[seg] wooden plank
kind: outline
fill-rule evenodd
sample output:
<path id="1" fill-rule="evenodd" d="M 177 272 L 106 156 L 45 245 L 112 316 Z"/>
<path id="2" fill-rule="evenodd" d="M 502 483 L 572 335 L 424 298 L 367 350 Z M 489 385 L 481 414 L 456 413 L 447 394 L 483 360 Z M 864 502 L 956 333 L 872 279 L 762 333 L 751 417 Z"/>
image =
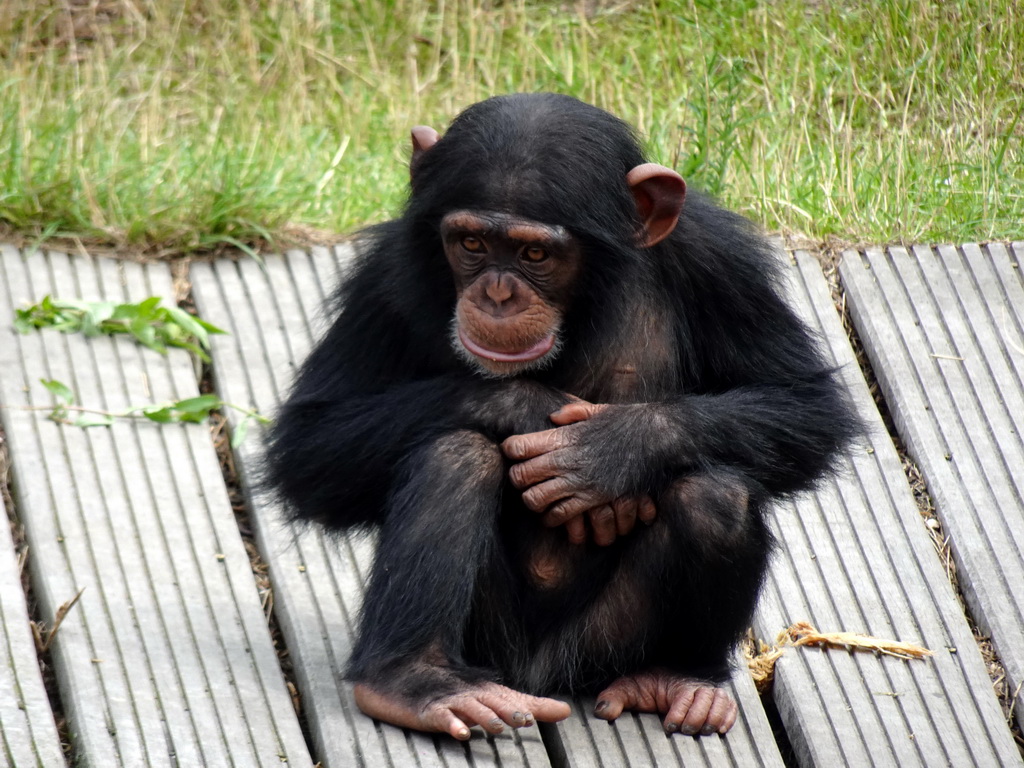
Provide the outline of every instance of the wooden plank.
<path id="1" fill-rule="evenodd" d="M 689 737 L 677 734 L 670 736 L 665 733 L 659 717 L 649 714 L 627 713 L 611 724 L 593 716 L 594 698 L 572 700 L 573 716 L 556 726 L 566 764 L 572 768 L 610 768 L 652 766 L 723 766 L 781 768 L 784 764 L 775 742 L 773 733 L 743 659 L 738 657 L 731 690 L 740 706 L 740 715 L 734 728 L 725 736 Z"/>
<path id="2" fill-rule="evenodd" d="M 20 573 L 9 525 L 0 519 L 0 766 L 40 766 L 44 768 L 63 768 L 65 761 L 37 660 Z M 0 368 L 0 380 L 5 375 Z M 0 500 L 0 512 L 5 509 Z"/>
<path id="3" fill-rule="evenodd" d="M 768 640 L 795 621 L 809 621 L 822 631 L 849 631 L 922 643 L 936 652 L 929 660 L 908 662 L 890 657 L 831 650 L 789 649 L 777 664 L 773 697 L 801 765 L 1008 765 L 1021 763 L 976 645 L 927 534 L 894 449 L 861 376 L 816 260 L 799 251 L 790 273 L 793 304 L 812 327 L 819 329 L 828 351 L 871 430 L 838 478 L 824 483 L 817 492 L 780 506 L 775 517 L 780 546 L 756 617 L 757 634 Z"/>
<path id="4" fill-rule="evenodd" d="M 1005 667 L 1010 688 L 1017 692 L 1016 712 L 1024 711 L 1024 461 L 1024 242 L 1006 246 L 995 243 L 982 247 L 976 245 L 879 249 L 845 253 L 841 273 L 852 314 L 899 432 L 923 474 L 936 505 L 936 513 L 950 539 L 959 580 L 967 605 L 982 631 L 990 636 Z"/>
<path id="5" fill-rule="evenodd" d="M 355 766 L 456 766 L 461 765 L 548 766 L 546 753 L 536 729 L 487 738 L 477 736 L 467 744 L 398 729 L 368 719 L 356 709 L 350 685 L 341 679 L 350 650 L 373 543 L 359 538 L 333 539 L 314 529 L 302 532 L 284 531 L 277 507 L 252 489 L 260 442 L 254 434 L 237 451 L 238 467 L 252 505 L 252 518 L 261 550 L 268 561 L 275 590 L 275 610 L 290 650 L 318 760 L 336 768 Z M 252 261 L 192 265 L 193 291 L 202 316 L 231 331 L 232 336 L 215 338 L 213 371 L 218 391 L 227 399 L 272 414 L 314 339 L 323 330 L 321 308 L 337 269 L 338 252 L 315 248 L 313 254 L 297 251 L 267 258 L 265 270 Z"/>
<path id="6" fill-rule="evenodd" d="M 281 532 L 278 511 L 267 499 L 251 494 L 260 545 L 270 564 L 276 595 L 276 609 L 294 661 L 318 757 L 330 766 L 370 765 L 457 765 L 469 760 L 475 765 L 548 765 L 548 756 L 536 730 L 523 730 L 496 738 L 475 735 L 466 748 L 451 739 L 411 734 L 369 720 L 356 710 L 349 685 L 340 679 L 350 648 L 372 544 L 364 540 L 332 540 L 311 529 L 296 535 Z M 232 336 L 214 339 L 214 377 L 224 398 L 272 413 L 314 340 L 323 330 L 321 306 L 349 255 L 347 249 L 333 252 L 315 248 L 313 255 L 296 250 L 283 257 L 267 257 L 265 271 L 252 261 L 192 265 L 193 290 L 202 316 L 233 330 Z M 742 679 L 736 688 L 744 709 L 744 718 L 717 751 L 708 744 L 721 739 L 668 739 L 654 716 L 627 717 L 614 727 L 596 719 L 577 702 L 578 716 L 557 728 L 545 729 L 557 753 L 559 739 L 566 739 L 569 765 L 646 765 L 653 754 L 666 766 L 691 760 L 720 765 L 782 765 L 764 712 L 749 680 Z M 239 449 L 239 466 L 246 483 L 253 477 L 258 441 L 250 439 Z M 593 741 L 592 733 L 608 735 L 606 741 Z"/>
<path id="7" fill-rule="evenodd" d="M 84 405 L 114 411 L 149 402 L 181 399 L 199 395 L 191 358 L 179 349 L 164 357 L 125 338 L 89 338 L 46 331 L 20 336 L 10 327 L 13 310 L 47 295 L 134 302 L 155 294 L 174 301 L 168 267 L 77 258 L 53 252 L 28 256 L 0 247 L 0 369 L 5 371 L 0 391 L 7 408 L 0 412 L 10 442 L 17 503 L 31 549 L 33 585 L 47 614 L 84 587 L 83 597 L 61 626 L 52 653 L 79 765 L 237 765 L 270 766 L 311 763 L 267 629 L 248 560 L 221 477 L 207 425 L 167 425 L 119 420 L 113 427 L 85 430 L 56 424 L 22 406 L 47 406 L 51 400 L 37 379 L 54 377 L 70 386 Z"/>

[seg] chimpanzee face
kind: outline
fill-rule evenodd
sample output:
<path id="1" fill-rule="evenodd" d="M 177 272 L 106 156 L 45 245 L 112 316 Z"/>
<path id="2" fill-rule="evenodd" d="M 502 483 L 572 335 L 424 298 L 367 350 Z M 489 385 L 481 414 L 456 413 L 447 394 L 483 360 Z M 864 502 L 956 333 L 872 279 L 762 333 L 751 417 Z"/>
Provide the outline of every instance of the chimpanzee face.
<path id="1" fill-rule="evenodd" d="M 560 345 L 559 331 L 571 291 L 581 268 L 581 251 L 575 238 L 564 228 L 541 223 L 498 212 L 455 211 L 446 215 L 440 224 L 445 252 L 453 274 L 458 299 L 452 323 L 452 343 L 457 353 L 479 370 L 494 376 L 510 376 L 547 365 L 556 358 Z"/>

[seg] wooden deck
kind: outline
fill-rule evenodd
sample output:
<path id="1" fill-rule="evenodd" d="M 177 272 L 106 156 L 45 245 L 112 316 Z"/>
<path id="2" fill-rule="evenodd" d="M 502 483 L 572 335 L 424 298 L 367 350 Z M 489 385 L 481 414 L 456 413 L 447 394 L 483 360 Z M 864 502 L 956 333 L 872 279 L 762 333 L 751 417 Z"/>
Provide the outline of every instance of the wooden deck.
<path id="1" fill-rule="evenodd" d="M 0 247 L 0 406 L 13 501 L 28 546 L 27 571 L 40 618 L 51 624 L 58 608 L 85 588 L 58 631 L 47 657 L 72 754 L 63 754 L 30 630 L 15 545 L 5 530 L 0 541 L 0 766 L 283 766 L 580 766 L 1003 766 L 1023 763 L 981 654 L 839 320 L 817 261 L 808 252 L 789 255 L 793 306 L 819 331 L 872 430 L 841 476 L 774 513 L 780 544 L 755 620 L 755 634 L 768 641 L 795 621 L 809 621 L 822 631 L 847 631 L 922 643 L 936 654 L 920 662 L 838 650 L 788 649 L 777 664 L 775 683 L 763 703 L 742 666 L 733 679 L 741 720 L 727 737 L 667 737 L 654 716 L 627 715 L 611 726 L 588 715 L 592 702 L 574 702 L 574 716 L 560 725 L 490 737 L 478 733 L 466 744 L 389 727 L 360 715 L 340 674 L 350 645 L 372 542 L 288 531 L 273 504 L 251 487 L 259 440 L 254 430 L 234 453 L 257 548 L 269 568 L 274 610 L 296 691 L 288 689 L 208 426 L 125 421 L 87 430 L 57 425 L 33 407 L 52 404 L 40 378 L 68 383 L 83 405 L 107 410 L 198 395 L 194 360 L 178 349 L 164 357 L 125 339 L 13 331 L 13 311 L 45 296 L 138 301 L 155 294 L 174 301 L 169 268 Z M 897 430 L 928 484 L 970 616 L 993 641 L 1019 712 L 1024 712 L 1024 275 L 1024 244 L 846 253 L 841 272 L 848 304 Z M 311 343 L 323 329 L 320 307 L 349 255 L 341 248 L 269 256 L 264 269 L 251 260 L 193 264 L 189 276 L 200 315 L 230 332 L 214 339 L 211 370 L 215 390 L 227 401 L 271 413 Z"/>

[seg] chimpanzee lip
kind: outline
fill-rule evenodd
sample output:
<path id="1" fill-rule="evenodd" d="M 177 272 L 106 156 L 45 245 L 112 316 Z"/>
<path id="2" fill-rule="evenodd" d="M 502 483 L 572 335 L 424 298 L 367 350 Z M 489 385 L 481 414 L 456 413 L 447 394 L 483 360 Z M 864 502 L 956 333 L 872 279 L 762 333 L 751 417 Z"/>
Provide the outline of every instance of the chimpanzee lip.
<path id="1" fill-rule="evenodd" d="M 489 349 L 471 340 L 460 328 L 458 332 L 459 339 L 465 348 L 474 355 L 491 361 L 513 363 L 533 361 L 547 354 L 555 344 L 555 334 L 549 334 L 527 349 L 519 352 L 509 353 Z"/>

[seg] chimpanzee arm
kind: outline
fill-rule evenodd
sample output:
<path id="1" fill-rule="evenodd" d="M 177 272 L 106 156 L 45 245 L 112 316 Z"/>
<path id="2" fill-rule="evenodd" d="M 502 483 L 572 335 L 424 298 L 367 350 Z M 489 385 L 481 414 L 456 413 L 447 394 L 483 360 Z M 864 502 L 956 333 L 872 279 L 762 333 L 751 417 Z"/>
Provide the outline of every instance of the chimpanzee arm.
<path id="1" fill-rule="evenodd" d="M 355 391 L 355 385 L 338 377 L 330 393 L 312 390 L 300 380 L 295 392 L 280 410 L 273 429 L 264 476 L 299 518 L 343 527 L 379 520 L 395 468 L 409 452 L 445 433 L 461 429 L 475 430 L 497 442 L 514 433 L 550 427 L 549 414 L 568 401 L 567 397 L 542 385 L 521 381 L 485 381 L 466 376 L 451 375 L 392 384 L 381 391 L 368 394 Z"/>
<path id="2" fill-rule="evenodd" d="M 511 468 L 511 480 L 524 491 L 524 501 L 535 511 L 549 510 L 546 522 L 554 526 L 609 497 L 641 494 L 658 495 L 675 477 L 722 465 L 773 496 L 805 490 L 834 465 L 840 452 L 864 429 L 833 369 L 821 354 L 814 337 L 783 301 L 774 258 L 754 252 L 745 258 L 707 257 L 704 272 L 693 278 L 693 269 L 675 281 L 674 305 L 687 308 L 676 325 L 681 368 L 691 372 L 684 392 L 655 402 L 614 405 L 567 405 L 564 415 L 554 414 L 551 421 L 562 426 L 532 435 L 518 435 L 504 442 L 506 456 L 521 463 Z M 731 274 L 721 271 L 727 263 Z"/>
<path id="3" fill-rule="evenodd" d="M 858 432 L 859 425 L 827 370 L 819 379 L 785 386 L 741 387 L 722 394 L 683 396 L 660 402 L 622 405 L 572 404 L 553 415 L 553 422 L 567 425 L 542 432 L 511 437 L 503 443 L 507 457 L 520 462 L 511 469 L 512 482 L 525 490 L 524 501 L 535 511 L 549 509 L 548 523 L 554 525 L 609 498 L 642 494 L 657 495 L 674 477 L 723 464 L 741 473 L 773 495 L 787 494 L 808 488 L 833 465 L 838 454 Z"/>
<path id="4" fill-rule="evenodd" d="M 823 371 L 818 378 L 785 386 L 770 385 L 740 387 L 721 394 L 682 396 L 661 402 L 620 405 L 571 404 L 553 415 L 553 421 L 567 426 L 509 438 L 503 446 L 508 458 L 520 462 L 511 469 L 511 480 L 524 491 L 524 502 L 535 511 L 548 510 L 547 524 L 555 525 L 610 498 L 642 494 L 657 495 L 671 480 L 683 474 L 723 465 L 745 476 L 774 496 L 806 489 L 835 463 L 837 455 L 859 431 L 859 424 L 828 371 Z"/>

